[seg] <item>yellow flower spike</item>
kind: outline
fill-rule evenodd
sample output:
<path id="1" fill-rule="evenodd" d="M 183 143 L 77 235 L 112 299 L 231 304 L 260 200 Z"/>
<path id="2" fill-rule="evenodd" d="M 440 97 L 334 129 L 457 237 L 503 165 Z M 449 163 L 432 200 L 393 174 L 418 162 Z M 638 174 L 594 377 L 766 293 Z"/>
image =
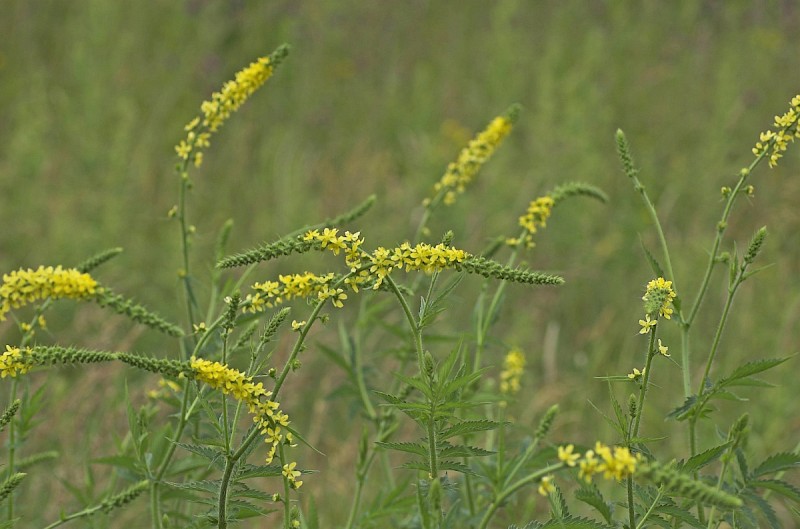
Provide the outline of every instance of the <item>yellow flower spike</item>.
<path id="1" fill-rule="evenodd" d="M 507 354 L 503 363 L 504 368 L 500 375 L 500 390 L 502 394 L 511 395 L 518 393 L 521 388 L 521 378 L 524 372 L 526 361 L 523 352 L 518 348 L 513 348 Z"/>
<path id="2" fill-rule="evenodd" d="M 452 205 L 456 200 L 457 196 L 465 191 L 466 187 L 474 178 L 483 164 L 487 162 L 511 130 L 519 110 L 519 105 L 514 105 L 508 109 L 505 115 L 497 117 L 462 150 L 455 161 L 450 163 L 440 181 L 434 185 L 435 197 L 424 202 L 426 208 L 435 205 L 438 196 L 445 205 Z"/>
<path id="3" fill-rule="evenodd" d="M 657 314 L 667 319 L 671 318 L 673 310 L 670 306 L 677 295 L 672 288 L 672 281 L 667 281 L 662 277 L 649 281 L 646 287 L 646 292 L 642 298 L 646 314 Z"/>
<path id="4" fill-rule="evenodd" d="M 573 453 L 574 449 L 574 444 L 570 444 L 565 446 L 558 446 L 558 459 L 565 464 L 570 467 L 575 467 L 580 457 L 580 453 Z"/>
<path id="5" fill-rule="evenodd" d="M 0 285 L 0 321 L 4 321 L 6 313 L 13 309 L 19 308 L 45 298 L 66 298 L 83 300 L 91 298 L 101 290 L 98 284 L 88 273 L 83 273 L 76 269 L 65 269 L 60 266 L 50 267 L 39 266 L 36 270 L 30 269 L 20 269 L 3 275 Z"/>

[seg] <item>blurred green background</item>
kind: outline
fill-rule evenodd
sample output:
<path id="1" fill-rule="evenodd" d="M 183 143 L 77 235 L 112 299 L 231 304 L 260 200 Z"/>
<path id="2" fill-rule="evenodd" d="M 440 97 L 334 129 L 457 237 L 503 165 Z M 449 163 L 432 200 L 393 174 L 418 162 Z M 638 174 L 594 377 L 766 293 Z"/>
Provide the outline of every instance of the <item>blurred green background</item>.
<path id="1" fill-rule="evenodd" d="M 217 228 L 229 217 L 236 222 L 229 247 L 238 251 L 347 209 L 376 192 L 379 203 L 359 225 L 368 245 L 393 244 L 411 236 L 422 209 L 418 206 L 466 141 L 513 101 L 525 107 L 511 136 L 458 203 L 432 219 L 433 234 L 454 229 L 457 246 L 478 252 L 490 237 L 516 233 L 516 221 L 529 201 L 564 181 L 580 180 L 602 187 L 612 199 L 606 206 L 577 199 L 558 208 L 527 258 L 531 267 L 563 274 L 568 284 L 557 289 L 511 288 L 491 353 L 497 364 L 509 344 L 522 346 L 530 365 L 517 414 L 524 431 L 554 401 L 563 404 L 557 437 L 590 442 L 600 435 L 613 442 L 588 400 L 606 407 L 608 386 L 592 377 L 626 373 L 641 362 L 642 339 L 636 334 L 644 284 L 652 277 L 638 239 L 656 250 L 654 231 L 640 199 L 619 169 L 613 135 L 618 126 L 626 132 L 669 239 L 680 292 L 693 298 L 722 207 L 719 190 L 752 160 L 751 146 L 800 87 L 800 7 L 793 1 L 684 2 L 471 0 L 372 2 L 345 0 L 313 2 L 41 0 L 4 0 L 0 26 L 0 271 L 42 264 L 73 264 L 100 250 L 121 245 L 126 252 L 98 272 L 99 279 L 179 322 L 184 313 L 177 281 L 179 228 L 166 217 L 177 198 L 174 147 L 200 103 L 245 64 L 285 42 L 293 49 L 272 80 L 222 128 L 195 177 L 189 215 L 197 230 L 195 270 L 204 277 Z M 777 169 L 755 172 L 755 198 L 740 201 L 727 234 L 742 247 L 762 224 L 771 232 L 760 262 L 774 265 L 743 287 L 722 345 L 720 363 L 730 369 L 745 359 L 789 355 L 800 349 L 800 149 L 792 145 Z M 52 469 L 57 480 L 84 479 L 74 463 L 112 451 L 111 440 L 126 430 L 120 407 L 121 370 L 61 370 L 46 379 L 52 386 L 37 441 L 70 455 Z M 352 462 L 359 426 L 323 394 L 336 386 L 338 376 L 326 361 L 309 355 L 298 377 L 296 409 L 314 409 L 311 417 L 293 417 L 329 457 L 315 460 L 317 489 L 346 495 L 351 479 L 339 469 Z M 52 313 L 48 342 L 159 353 L 160 337 L 90 306 L 64 304 Z M 783 386 L 754 396 L 751 449 L 757 454 L 794 447 L 800 437 L 795 359 L 766 378 Z M 695 333 L 698 370 L 724 299 L 724 276 L 718 272 Z M 678 367 L 663 364 L 651 402 L 657 410 L 667 411 L 682 401 Z M 27 487 L 47 487 L 55 507 L 71 501 L 58 483 L 33 479 Z M 341 522 L 342 502 L 319 499 L 325 519 Z M 472 280 L 458 290 L 459 303 L 471 308 L 480 283 Z M 469 310 L 455 310 L 446 326 L 469 328 Z M 647 434 L 660 435 L 671 428 L 653 411 Z M 289 262 L 264 267 L 261 280 L 293 268 Z M 0 329 L 5 342 L 13 343 L 17 332 L 7 321 Z M 678 352 L 677 331 L 670 327 L 665 340 Z M 734 405 L 721 407 L 723 418 L 738 414 Z M 302 391 L 302 381 L 314 381 L 316 391 Z M 684 439 L 666 441 L 678 451 Z"/>

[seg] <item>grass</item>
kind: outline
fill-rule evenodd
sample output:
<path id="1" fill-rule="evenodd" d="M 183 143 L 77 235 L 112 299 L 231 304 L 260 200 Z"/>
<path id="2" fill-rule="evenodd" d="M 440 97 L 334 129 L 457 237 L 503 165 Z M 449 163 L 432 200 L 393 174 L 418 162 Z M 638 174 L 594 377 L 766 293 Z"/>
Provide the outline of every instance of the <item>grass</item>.
<path id="1" fill-rule="evenodd" d="M 635 328 L 618 324 L 637 320 L 642 286 L 650 278 L 639 245 L 640 236 L 651 249 L 657 244 L 647 214 L 619 168 L 612 137 L 617 126 L 626 130 L 677 259 L 676 276 L 697 278 L 719 213 L 710 200 L 749 159 L 751 145 L 800 84 L 792 38 L 800 28 L 800 11 L 793 3 L 583 3 L 534 4 L 506 0 L 489 5 L 478 1 L 408 2 L 401 7 L 357 2 L 293 3 L 154 2 L 146 8 L 107 2 L 48 2 L 46 7 L 13 0 L 0 19 L 0 145 L 0 226 L 0 271 L 51 263 L 72 264 L 108 246 L 124 246 L 126 253 L 103 271 L 103 279 L 176 320 L 182 317 L 181 303 L 162 305 L 174 297 L 179 263 L 175 231 L 166 214 L 177 198 L 172 149 L 195 106 L 245 61 L 285 41 L 293 44 L 292 58 L 271 83 L 269 95 L 247 102 L 246 117 L 227 124 L 195 179 L 191 208 L 198 225 L 197 254 L 208 255 L 218 226 L 231 215 L 235 223 L 230 248 L 244 248 L 348 208 L 374 192 L 380 199 L 369 221 L 383 231 L 368 235 L 398 241 L 411 233 L 422 210 L 418 205 L 467 137 L 514 101 L 525 107 L 513 135 L 448 217 L 434 218 L 432 232 L 454 229 L 458 244 L 479 249 L 489 237 L 512 232 L 528 201 L 561 181 L 579 179 L 603 187 L 611 197 L 610 205 L 567 206 L 555 213 L 534 252 L 535 266 L 565 275 L 568 286 L 554 291 L 510 291 L 505 316 L 495 334 L 526 349 L 533 364 L 525 383 L 531 406 L 520 410 L 520 423 L 528 424 L 554 401 L 569 411 L 556 434 L 571 439 L 600 421 L 586 400 L 605 406 L 606 384 L 591 377 L 628 371 L 637 346 Z M 748 358 L 791 354 L 800 342 L 800 267 L 798 153 L 791 151 L 777 169 L 757 175 L 755 198 L 741 208 L 729 233 L 743 244 L 764 223 L 771 233 L 762 259 L 775 265 L 742 290 L 721 352 L 723 365 L 733 366 Z M 330 476 L 353 462 L 336 454 L 337 443 L 359 437 L 345 410 L 330 410 L 323 398 L 338 382 L 322 358 L 310 359 L 294 383 L 312 413 L 299 428 L 316 433 L 315 445 L 328 456 L 311 463 Z M 131 350 L 151 350 L 157 338 L 88 307 L 53 315 L 50 329 L 59 342 Z M 800 430 L 793 393 L 794 369 L 787 368 L 770 375 L 777 385 L 753 417 L 752 429 L 763 433 L 753 450 L 764 454 L 783 448 Z M 66 399 L 91 400 L 99 383 L 93 373 L 50 374 L 49 413 L 71 410 Z M 55 475 L 80 465 L 83 442 L 70 419 L 40 439 L 66 454 Z M 119 422 L 114 412 L 77 408 L 88 431 L 102 431 L 97 420 Z M 334 501 L 318 506 L 326 519 L 343 520 L 342 506 Z M 652 403 L 664 412 L 677 404 L 653 394 Z M 351 483 L 327 483 L 339 498 Z M 711 307 L 722 307 L 720 291 L 705 302 Z M 312 426 L 334 413 L 331 429 Z M 106 383 L 119 389 L 120 377 L 109 371 Z M 7 325 L 0 330 L 9 342 L 17 332 Z M 454 322 L 471 317 L 455 308 Z M 336 339 L 322 333 L 314 338 L 328 343 Z"/>

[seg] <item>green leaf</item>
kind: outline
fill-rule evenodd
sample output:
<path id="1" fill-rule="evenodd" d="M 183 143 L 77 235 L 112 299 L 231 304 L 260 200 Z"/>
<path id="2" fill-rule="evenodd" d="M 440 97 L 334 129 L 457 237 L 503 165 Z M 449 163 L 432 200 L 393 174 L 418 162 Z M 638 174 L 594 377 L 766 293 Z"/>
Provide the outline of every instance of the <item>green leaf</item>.
<path id="1" fill-rule="evenodd" d="M 223 469 L 222 461 L 224 457 L 222 450 L 213 448 L 207 446 L 175 442 L 176 445 L 186 450 L 201 456 L 208 460 L 215 466 L 220 469 Z"/>
<path id="2" fill-rule="evenodd" d="M 755 506 L 761 514 L 767 521 L 772 529 L 781 529 L 781 524 L 773 508 L 766 500 L 754 493 L 746 494 L 747 499 L 750 504 Z M 759 527 L 763 527 L 760 524 Z"/>
<path id="3" fill-rule="evenodd" d="M 551 494 L 551 515 L 554 520 L 563 520 L 570 517 L 569 509 L 560 487 L 558 485 L 554 485 L 554 490 Z"/>
<path id="4" fill-rule="evenodd" d="M 800 454 L 797 454 L 789 452 L 782 452 L 770 456 L 758 466 L 756 468 L 753 472 L 753 477 L 758 477 L 775 472 L 789 469 L 800 465 Z"/>
<path id="5" fill-rule="evenodd" d="M 259 477 L 267 477 L 278 476 L 283 472 L 279 465 L 256 466 L 257 465 L 246 464 L 241 467 L 235 477 L 236 480 L 241 480 Z"/>
<path id="6" fill-rule="evenodd" d="M 439 439 L 444 440 L 456 436 L 469 434 L 482 431 L 494 430 L 503 425 L 503 423 L 489 420 L 467 420 L 456 424 L 442 430 L 439 435 Z"/>
<path id="7" fill-rule="evenodd" d="M 723 444 L 709 449 L 703 452 L 690 457 L 681 467 L 684 472 L 689 473 L 694 472 L 716 460 L 731 446 L 732 442 L 727 442 Z"/>
<path id="8" fill-rule="evenodd" d="M 695 405 L 697 401 L 697 395 L 692 395 L 687 397 L 682 405 L 674 409 L 667 414 L 666 418 L 672 418 L 681 421 L 685 420 L 689 417 L 690 413 Z"/>
<path id="9" fill-rule="evenodd" d="M 219 480 L 199 480 L 195 481 L 191 481 L 178 483 L 179 482 L 163 482 L 171 487 L 184 490 L 188 490 L 218 494 L 219 492 L 221 481 Z"/>
<path id="10" fill-rule="evenodd" d="M 800 503 L 800 489 L 789 483 L 781 480 L 773 479 L 767 480 L 757 480 L 748 482 L 747 486 L 754 488 L 765 488 L 773 491 L 797 503 Z"/>
<path id="11" fill-rule="evenodd" d="M 576 491 L 575 492 L 575 498 L 595 508 L 609 524 L 613 524 L 612 514 L 612 505 L 606 502 L 597 486 L 594 483 L 589 486 L 585 485 Z"/>
<path id="12" fill-rule="evenodd" d="M 452 470 L 467 475 L 477 476 L 478 474 L 474 471 L 468 466 L 460 462 L 448 460 L 441 460 L 438 465 L 439 470 Z"/>
<path id="13" fill-rule="evenodd" d="M 561 519 L 552 519 L 539 527 L 542 529 L 608 529 L 608 526 L 594 520 L 576 517 L 569 517 Z"/>
<path id="14" fill-rule="evenodd" d="M 661 277 L 665 278 L 667 277 L 660 264 L 657 260 L 648 249 L 645 245 L 640 235 L 639 241 L 642 248 L 644 252 L 648 262 L 656 277 Z"/>
<path id="15" fill-rule="evenodd" d="M 749 362 L 737 368 L 729 375 L 721 379 L 717 385 L 721 387 L 724 387 L 734 381 L 752 376 L 753 375 L 767 370 L 777 366 L 789 360 L 789 356 L 784 358 L 766 359 Z"/>
<path id="16" fill-rule="evenodd" d="M 655 508 L 654 512 L 663 514 L 681 521 L 688 525 L 697 529 L 705 529 L 706 525 L 701 523 L 695 516 L 686 510 L 673 505 L 662 505 Z"/>
<path id="17" fill-rule="evenodd" d="M 463 445 L 454 445 L 450 446 L 447 446 L 439 450 L 440 457 L 462 457 L 485 456 L 493 455 L 496 452 L 485 450 L 480 448 Z"/>
<path id="18" fill-rule="evenodd" d="M 400 451 L 415 454 L 424 457 L 428 457 L 428 448 L 424 445 L 418 443 L 408 442 L 376 442 L 375 444 L 386 449 Z"/>

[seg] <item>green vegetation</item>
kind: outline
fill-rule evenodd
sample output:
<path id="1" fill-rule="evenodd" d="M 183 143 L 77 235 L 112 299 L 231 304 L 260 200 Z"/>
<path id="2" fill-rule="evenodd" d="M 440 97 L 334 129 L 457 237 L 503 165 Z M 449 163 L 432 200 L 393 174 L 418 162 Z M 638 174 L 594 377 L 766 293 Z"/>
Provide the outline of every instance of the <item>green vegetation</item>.
<path id="1" fill-rule="evenodd" d="M 12 388 L 2 455 L 15 464 L 2 478 L 13 507 L 2 519 L 21 517 L 19 527 L 54 525 L 63 510 L 94 528 L 162 518 L 152 499 L 209 498 L 231 479 L 231 506 L 245 497 L 269 511 L 270 521 L 301 516 L 274 499 L 243 488 L 244 478 L 287 498 L 297 476 L 285 468 L 235 466 L 284 448 L 277 441 L 253 452 L 247 432 L 235 419 L 252 415 L 270 428 L 280 424 L 285 410 L 300 445 L 277 458 L 298 463 L 304 525 L 368 524 L 371 513 L 417 509 L 423 524 L 459 527 L 466 518 L 435 519 L 436 506 L 452 507 L 457 481 L 473 526 L 506 527 L 552 516 L 564 522 L 573 489 L 564 472 L 574 443 L 582 469 L 604 453 L 621 467 L 640 465 L 636 486 L 627 471 L 613 472 L 624 486 L 601 491 L 623 504 L 648 501 L 655 507 L 631 513 L 617 505 L 612 519 L 636 524 L 645 514 L 671 515 L 658 501 L 669 494 L 706 526 L 736 505 L 729 493 L 753 502 L 754 489 L 770 489 L 771 498 L 800 496 L 776 477 L 797 463 L 790 452 L 800 439 L 794 390 L 797 358 L 784 359 L 800 350 L 800 198 L 797 145 L 769 171 L 766 161 L 738 184 L 739 171 L 755 160 L 750 148 L 799 91 L 794 35 L 800 30 L 800 11 L 792 2 L 9 2 L 0 18 L 0 271 L 61 265 L 97 279 L 100 294 L 41 294 L 37 305 L 0 324 L 0 343 L 15 348 L 2 374 L 22 374 L 29 366 L 80 364 L 80 368 L 35 369 L 2 385 Z M 215 135 L 199 169 L 189 156 L 172 171 L 183 129 L 200 102 L 254 58 L 290 42 L 293 49 L 264 89 Z M 505 113 L 515 128 L 462 196 L 445 208 L 433 187 L 449 163 L 493 117 Z M 680 327 L 663 320 L 643 338 L 637 325 L 646 283 L 661 275 L 675 280 L 679 304 L 672 321 L 691 323 L 691 370 L 681 370 L 685 339 Z M 291 301 L 292 316 L 257 304 L 266 281 L 305 270 L 340 274 L 322 278 L 314 295 L 343 309 Z M 227 392 L 191 358 L 193 353 L 240 369 L 247 390 Z M 694 311 L 704 274 L 730 196 L 737 196 L 701 308 Z M 712 398 L 732 398 L 732 386 L 757 385 L 756 373 L 778 387 L 735 389 L 752 403 L 717 401 L 712 422 L 702 420 Z M 397 497 L 376 497 L 368 476 L 397 478 Z M 578 498 L 612 521 L 596 488 L 580 488 Z M 791 502 L 776 501 L 774 519 L 788 526 L 798 519 Z M 280 409 L 269 415 L 255 386 L 281 393 Z M 528 226 L 548 225 L 534 237 L 535 248 L 502 247 L 508 237 L 527 242 Z M 413 271 L 389 276 L 379 244 Z M 410 252 L 446 256 L 446 266 L 415 265 Z M 212 465 L 202 459 L 213 453 L 199 439 L 213 431 L 221 445 Z M 639 463 L 595 440 L 656 457 Z M 633 150 L 638 165 L 622 168 L 616 150 Z M 328 220 L 377 195 L 371 209 Z M 197 417 L 176 421 L 169 415 L 197 405 Z M 711 469 L 725 487 L 694 480 Z M 50 302 L 59 297 L 91 298 L 98 303 Z M 566 283 L 558 289 L 501 282 Z M 311 256 L 341 243 L 341 256 Z M 463 481 L 465 464 L 486 471 Z M 548 273 L 513 273 L 515 263 Z M 655 364 L 642 375 L 642 349 Z M 681 470 L 667 464 L 671 458 L 689 458 Z M 350 279 L 362 288 L 341 298 Z M 561 207 L 559 197 L 587 195 Z M 224 421 L 214 422 L 214 409 L 224 409 Z M 771 265 L 743 284 L 751 270 Z M 366 253 L 355 267 L 360 239 Z M 46 309 L 47 329 L 36 324 Z"/>

